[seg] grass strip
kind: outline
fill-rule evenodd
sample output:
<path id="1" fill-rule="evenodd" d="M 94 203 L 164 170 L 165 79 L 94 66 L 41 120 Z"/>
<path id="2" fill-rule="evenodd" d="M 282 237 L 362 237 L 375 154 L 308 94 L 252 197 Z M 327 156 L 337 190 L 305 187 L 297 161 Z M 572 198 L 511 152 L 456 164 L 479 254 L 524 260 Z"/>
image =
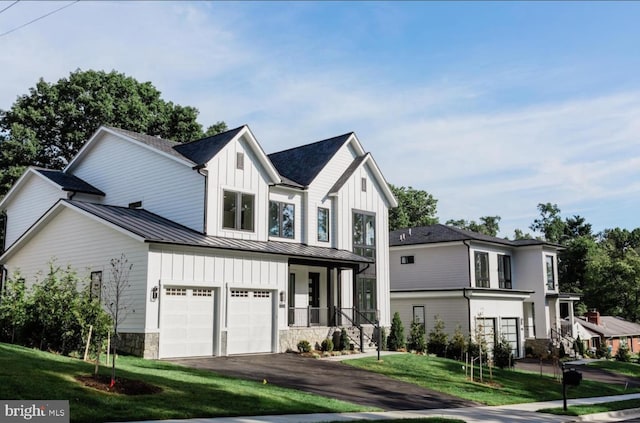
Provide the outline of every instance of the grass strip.
<path id="1" fill-rule="evenodd" d="M 580 415 L 600 413 L 630 409 L 640 408 L 640 399 L 630 399 L 632 400 L 627 400 L 587 405 L 578 405 L 568 406 L 566 412 L 562 407 L 541 409 L 537 412 L 558 415 L 580 416 Z"/>

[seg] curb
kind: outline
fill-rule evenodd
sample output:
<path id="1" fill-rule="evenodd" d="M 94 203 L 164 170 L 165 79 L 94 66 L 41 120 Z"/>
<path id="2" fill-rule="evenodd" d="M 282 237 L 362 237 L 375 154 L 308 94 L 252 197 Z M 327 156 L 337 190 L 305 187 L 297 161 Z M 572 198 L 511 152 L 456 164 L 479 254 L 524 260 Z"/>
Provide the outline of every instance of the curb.
<path id="1" fill-rule="evenodd" d="M 619 421 L 616 419 L 623 418 L 640 417 L 640 408 L 632 408 L 634 409 L 629 409 L 614 411 L 600 413 L 590 414 L 585 415 L 576 417 L 576 419 L 571 422 L 610 422 Z"/>

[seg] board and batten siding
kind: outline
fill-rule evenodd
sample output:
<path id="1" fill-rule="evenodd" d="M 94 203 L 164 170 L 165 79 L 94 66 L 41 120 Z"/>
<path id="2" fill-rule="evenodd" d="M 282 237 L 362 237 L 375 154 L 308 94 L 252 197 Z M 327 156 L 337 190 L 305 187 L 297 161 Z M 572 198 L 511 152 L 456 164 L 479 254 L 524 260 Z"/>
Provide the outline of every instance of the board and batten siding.
<path id="1" fill-rule="evenodd" d="M 106 204 L 126 207 L 133 202 L 142 201 L 142 208 L 202 233 L 204 224 L 205 177 L 187 165 L 162 155 L 148 148 L 126 140 L 106 132 L 100 139 L 96 139 L 90 151 L 69 171 L 107 194 L 100 202 Z"/>
<path id="2" fill-rule="evenodd" d="M 206 233 L 210 235 L 234 238 L 266 241 L 268 237 L 268 210 L 269 192 L 268 177 L 265 171 L 243 137 L 237 140 L 230 142 L 209 161 L 206 166 L 208 182 L 207 226 Z M 254 230 L 250 231 L 227 229 L 222 228 L 223 194 L 224 190 L 239 192 L 254 195 Z M 244 153 L 244 169 L 236 169 L 236 163 L 237 153 Z"/>
<path id="3" fill-rule="evenodd" d="M 272 290 L 274 301 L 279 299 L 279 291 L 286 291 L 288 282 L 288 257 L 273 255 L 255 254 L 214 249 L 161 245 L 157 244 L 150 247 L 149 260 L 148 291 L 159 285 L 166 286 L 210 287 L 216 289 L 221 298 L 220 309 L 213 311 L 222 323 L 221 328 L 224 329 L 226 311 L 225 300 L 228 296 L 228 290 L 238 288 Z M 159 302 L 150 303 L 147 312 L 148 331 L 158 330 Z M 287 325 L 285 308 L 279 308 L 278 320 L 280 329 L 285 329 Z"/>
<path id="4" fill-rule="evenodd" d="M 145 307 L 147 303 L 147 245 L 78 212 L 64 207 L 60 212 L 38 231 L 29 242 L 24 245 L 9 258 L 6 264 L 10 276 L 19 270 L 27 286 L 31 286 L 36 280 L 42 280 L 49 270 L 49 262 L 55 258 L 55 265 L 65 268 L 69 265 L 85 283 L 89 281 L 90 271 L 103 271 L 103 286 L 109 283 L 111 259 L 119 259 L 124 253 L 129 263 L 133 265 L 129 278 L 128 301 L 130 297 L 130 312 L 119 328 L 122 332 L 144 332 L 145 322 Z"/>
<path id="5" fill-rule="evenodd" d="M 451 337 L 454 333 L 457 326 L 460 325 L 461 332 L 467 337 L 469 333 L 469 324 L 468 303 L 460 292 L 454 292 L 448 296 L 445 294 L 437 298 L 433 298 L 426 296 L 420 297 L 418 292 L 414 298 L 397 298 L 396 294 L 392 292 L 391 299 L 391 313 L 398 312 L 402 321 L 405 332 L 407 335 L 413 321 L 413 306 L 423 306 L 425 314 L 425 328 L 427 336 L 434 328 L 436 317 L 437 316 L 445 322 L 445 326 L 444 331 Z"/>
<path id="6" fill-rule="evenodd" d="M 390 248 L 390 258 L 391 290 L 404 290 L 434 288 L 461 288 L 470 286 L 468 255 L 467 247 L 463 244 L 458 242 L 436 245 L 399 246 Z M 414 263 L 401 264 L 402 256 L 414 256 Z"/>
<path id="7" fill-rule="evenodd" d="M 380 312 L 380 325 L 389 326 L 391 321 L 389 299 L 390 286 L 389 279 L 388 208 L 381 189 L 375 181 L 366 163 L 356 170 L 341 188 L 335 201 L 338 219 L 337 224 L 337 248 L 353 251 L 353 212 L 357 211 L 375 214 L 376 229 L 376 256 L 377 292 L 378 308 Z M 349 273 L 343 280 L 343 286 L 352 284 L 352 277 Z M 367 191 L 361 191 L 361 178 L 367 178 Z"/>

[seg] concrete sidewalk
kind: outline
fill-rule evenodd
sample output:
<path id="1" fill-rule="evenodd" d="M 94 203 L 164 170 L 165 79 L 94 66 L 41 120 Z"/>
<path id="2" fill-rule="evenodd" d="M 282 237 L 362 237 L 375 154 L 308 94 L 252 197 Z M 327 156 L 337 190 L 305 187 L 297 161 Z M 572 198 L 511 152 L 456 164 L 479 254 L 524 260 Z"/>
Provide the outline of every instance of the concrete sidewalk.
<path id="1" fill-rule="evenodd" d="M 612 422 L 640 416 L 640 409 L 626 410 L 608 413 L 602 413 L 577 417 L 573 416 L 561 416 L 536 413 L 538 409 L 547 408 L 562 407 L 562 400 L 517 404 L 501 406 L 468 407 L 460 408 L 377 412 L 345 413 L 331 413 L 234 417 L 210 418 L 200 418 L 184 420 L 160 420 L 141 422 L 137 423 L 287 423 L 310 422 L 316 423 L 338 421 L 373 420 L 406 419 L 425 417 L 442 417 L 459 419 L 469 423 L 511 423 L 524 422 L 555 423 L 584 421 L 597 422 Z M 571 399 L 567 401 L 569 405 L 594 404 L 632 399 L 640 399 L 640 394 L 629 394 L 617 396 Z"/>

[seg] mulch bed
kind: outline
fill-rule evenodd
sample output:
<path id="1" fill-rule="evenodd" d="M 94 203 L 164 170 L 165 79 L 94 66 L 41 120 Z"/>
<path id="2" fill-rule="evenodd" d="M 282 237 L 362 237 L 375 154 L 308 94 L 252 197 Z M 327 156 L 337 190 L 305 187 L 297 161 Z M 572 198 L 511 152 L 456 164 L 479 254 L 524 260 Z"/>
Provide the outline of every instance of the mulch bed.
<path id="1" fill-rule="evenodd" d="M 97 377 L 91 376 L 76 376 L 76 380 L 87 386 L 101 391 L 125 395 L 143 395 L 154 394 L 162 392 L 162 388 L 155 386 L 139 380 L 133 380 L 116 377 L 116 382 L 114 386 L 110 388 L 111 377 L 106 375 L 98 375 Z"/>

